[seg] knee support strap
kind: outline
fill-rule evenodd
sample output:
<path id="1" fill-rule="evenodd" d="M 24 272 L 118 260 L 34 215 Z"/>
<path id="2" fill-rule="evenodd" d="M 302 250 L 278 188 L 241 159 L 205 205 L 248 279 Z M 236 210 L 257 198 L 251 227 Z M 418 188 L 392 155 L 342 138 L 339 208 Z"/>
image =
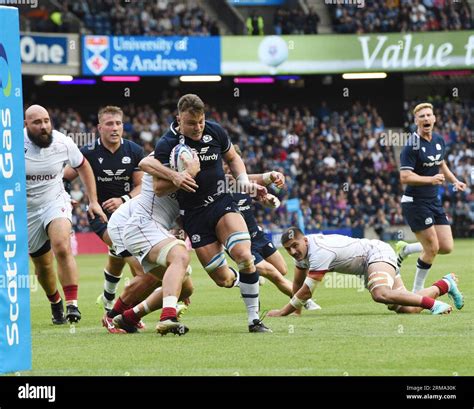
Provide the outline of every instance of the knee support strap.
<path id="1" fill-rule="evenodd" d="M 250 269 L 250 270 L 253 268 L 254 264 L 254 257 L 253 255 L 251 260 L 246 260 L 239 263 L 237 263 L 237 264 L 239 271 Z"/>
<path id="2" fill-rule="evenodd" d="M 227 263 L 226 256 L 225 258 L 225 254 L 222 250 L 214 256 L 205 267 L 204 267 L 207 273 L 210 274 L 212 273 L 220 267 L 226 265 Z"/>
<path id="3" fill-rule="evenodd" d="M 319 285 L 321 281 L 315 280 L 309 277 L 306 277 L 305 281 L 304 279 L 304 284 L 306 284 L 309 288 L 311 292 L 312 294 L 313 292 L 313 290 Z"/>
<path id="4" fill-rule="evenodd" d="M 161 250 L 156 260 L 156 264 L 165 267 L 167 267 L 167 257 L 169 252 L 173 247 L 177 245 L 182 245 L 185 249 L 186 247 L 185 242 L 181 240 L 176 239 L 165 245 Z"/>
<path id="5" fill-rule="evenodd" d="M 230 253 L 232 249 L 237 243 L 244 241 L 250 241 L 251 240 L 250 235 L 247 230 L 244 232 L 235 232 L 230 235 L 229 236 L 226 241 L 225 246 Z"/>
<path id="6" fill-rule="evenodd" d="M 368 277 L 368 281 L 369 279 L 367 286 L 370 292 L 371 292 L 376 288 L 382 286 L 387 286 L 391 289 L 392 288 L 394 284 L 394 280 L 392 276 L 388 273 L 386 272 L 372 272 Z"/>

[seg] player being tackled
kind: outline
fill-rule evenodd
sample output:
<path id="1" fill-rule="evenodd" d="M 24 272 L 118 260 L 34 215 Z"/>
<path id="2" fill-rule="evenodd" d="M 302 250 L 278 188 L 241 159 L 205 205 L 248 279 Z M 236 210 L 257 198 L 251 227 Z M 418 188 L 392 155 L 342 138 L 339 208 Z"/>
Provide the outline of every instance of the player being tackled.
<path id="1" fill-rule="evenodd" d="M 301 308 L 306 300 L 310 298 L 315 289 L 320 283 L 326 273 L 335 271 L 344 274 L 352 274 L 366 277 L 367 287 L 374 301 L 388 305 L 389 309 L 401 313 L 418 313 L 425 309 L 429 310 L 433 315 L 446 314 L 452 312 L 452 306 L 436 299 L 447 293 L 453 300 L 456 308 L 461 309 L 464 303 L 463 297 L 457 286 L 457 279 L 454 273 L 448 274 L 436 282 L 430 287 L 420 290 L 415 294 L 406 290 L 396 264 L 396 256 L 394 250 L 387 244 L 378 240 L 356 239 L 340 235 L 333 235 L 313 234 L 305 236 L 299 228 L 291 227 L 282 236 L 281 242 L 287 251 L 296 261 L 296 269 L 305 273 L 307 277 L 302 288 L 295 294 L 290 303 L 280 310 L 274 310 L 269 312 L 268 316 L 285 316 Z"/>

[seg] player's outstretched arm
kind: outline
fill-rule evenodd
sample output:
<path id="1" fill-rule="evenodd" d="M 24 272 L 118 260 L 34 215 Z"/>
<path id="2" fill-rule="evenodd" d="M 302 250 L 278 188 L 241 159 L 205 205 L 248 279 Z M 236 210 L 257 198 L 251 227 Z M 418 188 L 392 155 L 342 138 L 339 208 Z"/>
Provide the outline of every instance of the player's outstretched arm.
<path id="1" fill-rule="evenodd" d="M 187 172 L 177 172 L 161 164 L 156 158 L 149 156 L 141 160 L 139 164 L 140 169 L 145 172 L 153 176 L 170 182 L 170 186 L 173 185 L 178 189 L 182 189 L 189 192 L 195 192 L 198 186 L 192 176 Z"/>
<path id="2" fill-rule="evenodd" d="M 467 186 L 464 182 L 459 181 L 456 177 L 450 170 L 447 165 L 445 161 L 444 160 L 440 166 L 440 169 L 444 176 L 447 181 L 453 184 L 455 189 L 461 191 L 465 191 L 465 190 Z"/>
<path id="3" fill-rule="evenodd" d="M 312 294 L 310 289 L 305 282 L 303 285 L 293 297 L 289 303 L 279 310 L 272 310 L 267 314 L 269 317 L 273 317 L 286 316 L 302 308 L 308 299 L 312 298 Z"/>
<path id="4" fill-rule="evenodd" d="M 167 180 L 162 179 L 158 178 L 155 176 L 153 176 L 153 190 L 155 194 L 159 197 L 162 197 L 175 192 L 179 189 L 173 184 L 173 183 Z"/>
<path id="5" fill-rule="evenodd" d="M 285 176 L 280 172 L 275 171 L 272 171 L 261 174 L 248 174 L 250 181 L 251 181 L 263 186 L 267 186 L 274 182 L 276 187 L 280 189 L 284 187 L 285 183 Z"/>
<path id="6" fill-rule="evenodd" d="M 400 170 L 400 183 L 413 186 L 432 185 L 442 185 L 445 180 L 445 174 L 439 174 L 432 176 L 421 176 L 417 174 L 410 170 Z"/>
<path id="7" fill-rule="evenodd" d="M 281 203 L 279 199 L 275 196 L 269 193 L 268 193 L 263 197 L 258 200 L 263 206 L 268 208 L 275 209 L 279 207 Z"/>
<path id="8" fill-rule="evenodd" d="M 237 153 L 233 145 L 232 144 L 230 148 L 223 156 L 224 160 L 228 165 L 230 169 L 232 174 L 237 182 L 239 191 L 248 193 L 255 192 L 257 197 L 263 197 L 267 194 L 267 190 L 265 187 L 255 183 L 251 183 L 248 175 L 246 169 L 245 165 L 241 158 Z"/>
<path id="9" fill-rule="evenodd" d="M 88 211 L 89 215 L 93 218 L 97 215 L 104 223 L 107 222 L 107 216 L 106 216 L 98 202 L 96 186 L 94 175 L 91 167 L 87 159 L 84 159 L 83 163 L 80 167 L 76 169 L 85 187 L 86 193 L 89 199 L 89 206 Z"/>
<path id="10" fill-rule="evenodd" d="M 300 268 L 296 265 L 294 269 L 293 287 L 292 289 L 293 295 L 297 293 L 304 283 L 304 281 L 308 273 L 309 269 L 304 269 Z"/>

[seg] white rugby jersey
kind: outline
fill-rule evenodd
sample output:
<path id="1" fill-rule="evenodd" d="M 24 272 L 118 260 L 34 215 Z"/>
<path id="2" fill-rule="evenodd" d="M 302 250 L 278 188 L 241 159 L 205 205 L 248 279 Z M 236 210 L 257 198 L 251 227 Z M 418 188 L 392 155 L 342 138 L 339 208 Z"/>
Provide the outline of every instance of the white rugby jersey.
<path id="1" fill-rule="evenodd" d="M 71 138 L 55 130 L 52 131 L 52 142 L 50 146 L 46 148 L 41 148 L 32 142 L 28 137 L 26 128 L 24 128 L 24 146 L 25 156 L 26 180 L 27 206 L 28 210 L 43 206 L 65 193 L 64 185 L 62 180 L 64 167 L 68 164 L 75 169 L 83 164 L 84 158 L 82 154 Z"/>
<path id="2" fill-rule="evenodd" d="M 141 194 L 137 198 L 133 213 L 133 217 L 139 217 L 154 220 L 168 230 L 172 229 L 175 225 L 175 221 L 179 214 L 179 206 L 176 197 L 176 193 L 161 197 L 158 197 L 153 190 L 153 178 L 149 173 L 144 173 L 141 188 Z"/>
<path id="3" fill-rule="evenodd" d="M 296 266 L 302 269 L 309 269 L 310 271 L 335 272 L 346 274 L 361 275 L 365 274 L 367 267 L 367 261 L 376 244 L 377 240 L 357 239 L 342 235 L 334 234 L 325 235 L 321 234 L 311 234 L 305 236 L 308 240 L 308 252 L 307 256 L 304 260 L 295 262 Z"/>
<path id="4" fill-rule="evenodd" d="M 136 207 L 136 204 L 139 199 L 140 195 L 137 195 L 130 200 L 120 205 L 112 214 L 107 223 L 108 229 L 113 228 L 118 228 L 122 227 L 122 229 L 132 216 L 134 211 Z"/>

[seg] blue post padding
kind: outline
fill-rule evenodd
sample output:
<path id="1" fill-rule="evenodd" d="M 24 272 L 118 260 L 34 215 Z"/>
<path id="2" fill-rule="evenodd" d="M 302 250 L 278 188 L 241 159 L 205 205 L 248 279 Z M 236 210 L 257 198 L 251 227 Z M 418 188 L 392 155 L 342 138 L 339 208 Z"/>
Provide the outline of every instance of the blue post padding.
<path id="1" fill-rule="evenodd" d="M 29 282 L 28 247 L 26 195 L 25 189 L 26 185 L 23 134 L 23 110 L 20 47 L 19 16 L 17 8 L 0 6 L 0 164 L 0 331 L 0 373 L 11 372 L 31 369 L 30 287 Z"/>

